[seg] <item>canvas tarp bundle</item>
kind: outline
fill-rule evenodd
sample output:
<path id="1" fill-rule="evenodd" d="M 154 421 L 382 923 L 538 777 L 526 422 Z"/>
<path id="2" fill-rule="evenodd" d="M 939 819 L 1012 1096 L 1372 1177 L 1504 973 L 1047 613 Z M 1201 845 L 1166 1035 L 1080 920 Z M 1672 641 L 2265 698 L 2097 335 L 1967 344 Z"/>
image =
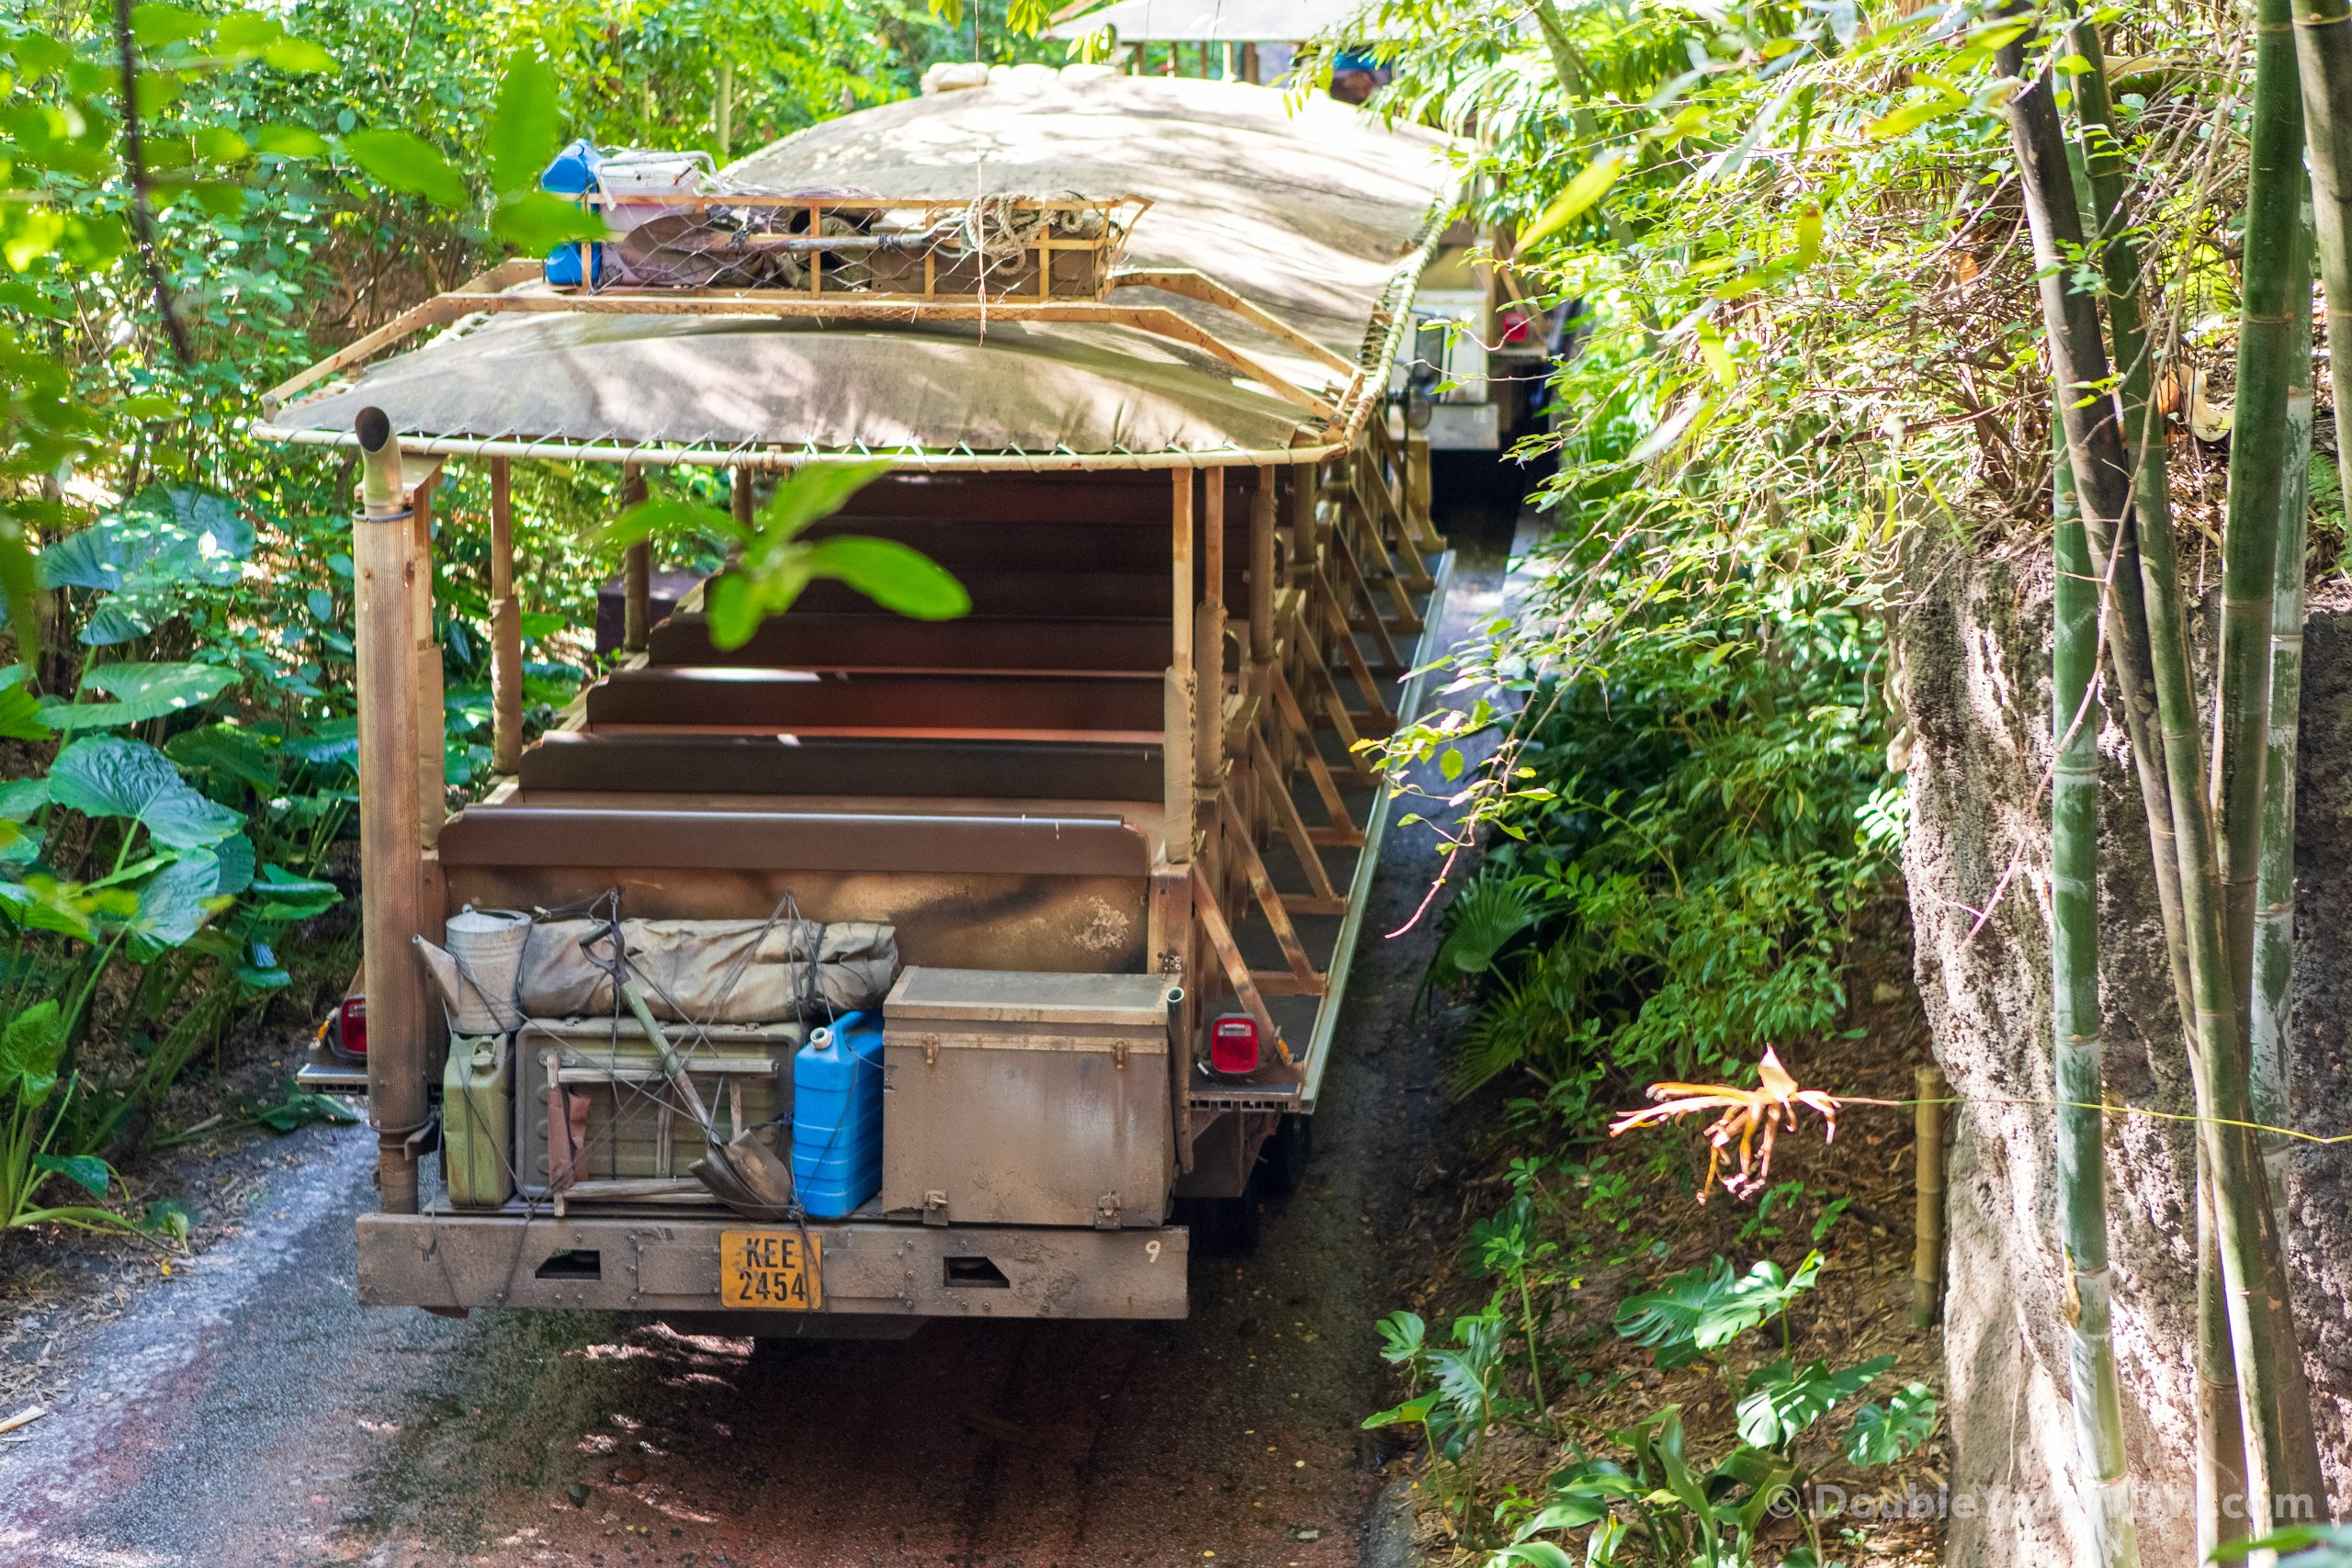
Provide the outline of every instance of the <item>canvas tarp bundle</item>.
<path id="1" fill-rule="evenodd" d="M 899 970 L 894 926 L 867 922 L 822 923 L 806 920 L 629 919 L 619 922 L 633 980 L 657 1019 L 707 1025 L 771 1022 L 801 1017 L 804 1008 L 821 1016 L 878 1006 Z M 533 926 L 523 951 L 517 983 L 520 1009 L 534 1019 L 612 1015 L 622 1008 L 605 964 L 612 958 L 609 941 L 584 949 L 582 942 L 606 929 L 605 921 L 546 920 Z"/>

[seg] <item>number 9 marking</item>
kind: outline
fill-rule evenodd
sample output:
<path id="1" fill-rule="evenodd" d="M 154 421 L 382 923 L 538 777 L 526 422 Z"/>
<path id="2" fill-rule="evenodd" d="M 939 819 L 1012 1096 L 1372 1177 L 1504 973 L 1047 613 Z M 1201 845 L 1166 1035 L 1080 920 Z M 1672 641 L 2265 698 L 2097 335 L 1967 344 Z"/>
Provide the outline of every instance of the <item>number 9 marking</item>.
<path id="1" fill-rule="evenodd" d="M 1163 1245 L 1159 1239 L 1147 1241 L 1145 1249 L 1147 1254 L 1148 1262 L 1156 1264 L 1160 1255 Z"/>

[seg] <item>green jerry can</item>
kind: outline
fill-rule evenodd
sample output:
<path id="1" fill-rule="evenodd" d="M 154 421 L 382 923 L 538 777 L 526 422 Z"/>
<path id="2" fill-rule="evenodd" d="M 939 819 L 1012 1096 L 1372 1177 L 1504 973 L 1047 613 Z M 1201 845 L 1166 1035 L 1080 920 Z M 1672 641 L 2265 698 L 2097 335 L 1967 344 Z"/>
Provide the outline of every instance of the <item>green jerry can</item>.
<path id="1" fill-rule="evenodd" d="M 494 1208 L 503 1205 L 514 1191 L 512 1059 L 505 1036 L 459 1036 L 452 1041 L 444 1074 L 442 1115 L 444 1175 L 450 1202 L 459 1208 Z"/>

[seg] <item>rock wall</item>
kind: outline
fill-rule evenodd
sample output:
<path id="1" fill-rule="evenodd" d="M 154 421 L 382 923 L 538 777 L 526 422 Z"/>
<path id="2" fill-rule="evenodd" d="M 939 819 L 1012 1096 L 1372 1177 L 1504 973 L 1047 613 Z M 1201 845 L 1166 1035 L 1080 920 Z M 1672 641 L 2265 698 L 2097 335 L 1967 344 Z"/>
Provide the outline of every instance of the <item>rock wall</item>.
<path id="1" fill-rule="evenodd" d="M 1954 545 L 1924 553 L 1908 574 L 1916 598 L 1897 623 L 1898 694 L 1910 714 L 1912 829 L 1905 853 L 1920 984 L 1939 1058 L 1960 1096 L 1949 1185 L 1948 1417 L 1954 1451 L 1948 1561 L 1958 1568 L 2038 1568 L 2080 1559 L 2056 1221 L 2050 1035 L 2048 780 L 2052 760 L 2049 558 L 1982 558 Z M 2194 1154 L 2188 1127 L 2144 1116 L 2110 1118 L 2107 1144 L 2117 1342 L 2144 1562 L 2152 1568 L 2193 1564 Z M 2308 626 L 2300 771 L 2294 1106 L 2307 1131 L 2352 1131 L 2352 604 L 2318 601 Z M 2110 711 L 2103 738 L 2101 990 L 2109 1100 L 2170 1113 L 2191 1111 L 2191 1093 L 2163 944 L 2142 807 L 2120 714 Z M 2290 1185 L 2296 1305 L 2331 1489 L 2346 1512 L 2352 1489 L 2352 1149 L 2299 1151 Z"/>

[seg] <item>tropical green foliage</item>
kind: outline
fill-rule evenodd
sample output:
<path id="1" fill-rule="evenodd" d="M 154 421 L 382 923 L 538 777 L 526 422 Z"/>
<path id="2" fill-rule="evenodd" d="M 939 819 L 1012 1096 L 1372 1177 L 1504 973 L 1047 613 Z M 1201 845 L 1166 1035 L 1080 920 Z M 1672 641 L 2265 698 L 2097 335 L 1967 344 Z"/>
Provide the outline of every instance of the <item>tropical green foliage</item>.
<path id="1" fill-rule="evenodd" d="M 812 525 L 836 513 L 858 490 L 890 469 L 890 462 L 806 466 L 777 481 L 769 501 L 750 524 L 740 523 L 729 513 L 685 499 L 652 500 L 632 507 L 605 535 L 606 544 L 621 547 L 665 534 L 728 546 L 729 568 L 711 581 L 705 600 L 712 645 L 724 651 L 747 644 L 764 617 L 784 614 L 810 582 L 821 579 L 842 581 L 888 609 L 921 620 L 951 619 L 969 612 L 970 599 L 961 584 L 928 557 L 901 542 L 868 536 L 840 534 L 812 542 L 800 537 Z"/>
<path id="2" fill-rule="evenodd" d="M 0 20 L 0 591 L 23 662 L 1 677 L 0 1021 L 51 999 L 58 1088 L 20 1074 L 0 1088 L 0 1113 L 15 1117 L 11 1213 L 39 1211 L 42 1183 L 146 1136 L 157 1100 L 280 995 L 290 1022 L 341 988 L 356 953 L 347 914 L 355 745 L 348 462 L 251 438 L 261 388 L 507 254 L 535 254 L 582 231 L 580 210 L 537 191 L 538 171 L 566 139 L 740 152 L 845 108 L 906 93 L 933 57 L 965 48 L 945 20 L 889 0 L 700 0 L 615 7 L 560 4 L 524 19 L 451 5 L 315 0 L 260 11 L 205 0 L 130 8 L 72 5 Z M 616 474 L 523 466 L 514 475 L 528 721 L 548 723 L 586 674 L 594 590 L 614 560 L 596 531 L 616 511 Z M 458 465 L 436 494 L 433 592 L 447 693 L 448 786 L 460 796 L 488 776 L 487 475 Z M 303 1096 L 240 1099 L 231 1121 L 271 1126 L 323 1113 Z M 994 28 L 981 40 L 985 54 L 1032 52 Z"/>
<path id="3" fill-rule="evenodd" d="M 1669 1404 L 1606 1437 L 1613 1455 L 1582 1450 L 1550 1474 L 1535 1500 L 1508 1500 L 1493 1513 L 1502 1537 L 1488 1540 L 1487 1568 L 1539 1568 L 1636 1562 L 1749 1568 L 1767 1517 L 1787 1513 L 1809 1473 L 1795 1453 L 1798 1440 L 1893 1366 L 1888 1356 L 1835 1370 L 1820 1359 L 1797 1366 L 1785 1356 L 1755 1366 L 1737 1381 L 1736 1430 L 1721 1457 L 1710 1462 L 1691 1453 L 1681 1406 Z M 1468 1544 L 1482 1544 L 1476 1507 L 1482 1450 L 1498 1426 L 1543 1422 L 1542 1402 L 1516 1394 L 1503 1376 L 1511 1328 L 1499 1295 L 1484 1312 L 1456 1318 L 1447 1344 L 1431 1344 L 1424 1319 L 1409 1312 L 1394 1313 L 1380 1324 L 1384 1358 L 1403 1370 L 1415 1392 L 1406 1401 L 1364 1421 L 1367 1427 L 1419 1425 Z M 1724 1358 L 1817 1282 L 1822 1259 L 1815 1253 L 1791 1276 L 1765 1261 L 1740 1274 L 1724 1258 L 1624 1301 L 1617 1317 L 1618 1334 L 1654 1350 L 1660 1367 L 1681 1366 L 1702 1355 Z M 1892 1462 L 1916 1449 L 1933 1427 L 1936 1402 L 1915 1383 L 1883 1407 L 1871 1403 L 1856 1409 L 1841 1452 L 1864 1467 Z M 1491 1258 L 1503 1230 L 1487 1226 L 1472 1246 Z M 1576 1557 L 1556 1537 L 1571 1530 L 1587 1532 Z M 1525 1223 L 1523 1194 L 1510 1218 Z"/>

